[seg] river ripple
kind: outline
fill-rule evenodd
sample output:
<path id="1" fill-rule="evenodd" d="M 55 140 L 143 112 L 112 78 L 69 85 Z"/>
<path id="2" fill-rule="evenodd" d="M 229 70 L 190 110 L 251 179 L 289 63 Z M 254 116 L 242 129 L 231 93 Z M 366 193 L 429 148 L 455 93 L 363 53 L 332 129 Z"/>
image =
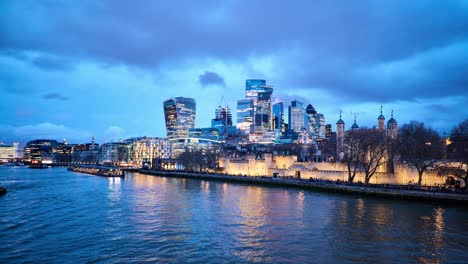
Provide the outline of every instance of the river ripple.
<path id="1" fill-rule="evenodd" d="M 0 185 L 8 187 L 8 194 L 0 198 L 0 263 L 28 263 L 35 262 L 58 263 L 139 263 L 143 262 L 172 263 L 248 263 L 257 262 L 282 263 L 465 263 L 468 252 L 468 213 L 465 208 L 451 207 L 412 202 L 322 193 L 296 189 L 159 177 L 136 174 L 127 175 L 125 179 L 110 179 L 71 172 L 61 168 L 38 170 L 15 167 L 0 167 Z"/>

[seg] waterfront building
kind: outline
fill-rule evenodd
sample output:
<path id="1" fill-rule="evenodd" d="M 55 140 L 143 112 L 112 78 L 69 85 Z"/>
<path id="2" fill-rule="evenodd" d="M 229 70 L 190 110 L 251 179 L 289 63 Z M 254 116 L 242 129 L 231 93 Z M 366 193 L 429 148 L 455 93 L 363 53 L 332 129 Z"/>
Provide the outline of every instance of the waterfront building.
<path id="1" fill-rule="evenodd" d="M 178 97 L 176 98 L 172 98 L 167 100 L 163 102 L 164 110 L 167 136 L 169 140 L 188 137 L 189 129 L 194 128 L 195 124 L 196 104 L 195 100 L 191 98 Z"/>
<path id="2" fill-rule="evenodd" d="M 71 144 L 68 144 L 64 139 L 64 143 L 60 144 L 54 148 L 53 147 L 52 154 L 52 162 L 54 165 L 58 165 L 63 166 L 70 165 L 72 162 L 72 153 L 73 155 L 75 145 Z"/>
<path id="3" fill-rule="evenodd" d="M 124 149 L 122 153 L 123 156 L 122 161 L 128 166 L 136 167 L 141 168 L 145 164 L 150 167 L 153 159 L 166 159 L 171 157 L 172 153 L 172 148 L 171 143 L 168 139 L 164 138 L 150 137 L 139 137 L 137 138 L 132 138 L 124 140 L 123 143 L 125 144 Z"/>
<path id="4" fill-rule="evenodd" d="M 237 101 L 237 125 L 236 123 L 237 128 L 244 132 L 245 134 L 249 134 L 253 130 L 254 110 L 254 101 L 251 99 L 243 99 Z"/>
<path id="5" fill-rule="evenodd" d="M 77 151 L 74 151 L 71 156 L 72 156 L 72 160 L 71 163 L 77 165 L 97 165 L 99 161 L 99 157 L 100 151 L 98 150 L 81 150 Z"/>
<path id="6" fill-rule="evenodd" d="M 0 144 L 0 161 L 2 161 L 6 162 L 18 158 L 18 149 L 19 143 L 13 143 L 13 145 L 8 145 Z"/>
<path id="7" fill-rule="evenodd" d="M 289 107 L 289 129 L 297 133 L 301 132 L 302 128 L 304 128 L 304 122 L 305 116 L 304 109 L 302 103 L 296 100 L 294 100 Z"/>
<path id="8" fill-rule="evenodd" d="M 122 165 L 126 165 L 126 162 L 122 159 L 124 159 L 124 156 L 126 144 L 122 142 L 112 142 L 110 143 L 106 143 L 101 146 L 99 157 L 99 164 L 104 165 L 118 166 Z"/>
<path id="9" fill-rule="evenodd" d="M 25 163 L 31 163 L 34 159 L 34 161 L 39 162 L 50 164 L 52 163 L 52 154 L 54 150 L 59 144 L 56 140 L 50 140 L 40 139 L 38 140 L 34 140 L 27 143 L 24 149 L 24 159 Z"/>

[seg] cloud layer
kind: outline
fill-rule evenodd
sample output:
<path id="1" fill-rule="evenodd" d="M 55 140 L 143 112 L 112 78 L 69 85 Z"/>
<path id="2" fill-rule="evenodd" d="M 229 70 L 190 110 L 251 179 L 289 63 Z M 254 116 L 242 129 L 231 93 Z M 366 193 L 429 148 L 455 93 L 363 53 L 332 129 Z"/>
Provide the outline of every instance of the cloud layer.
<path id="1" fill-rule="evenodd" d="M 442 1 L 341 1 L 211 1 L 139 1 L 137 5 L 128 1 L 4 1 L 0 10 L 0 95 L 9 102 L 1 107 L 3 123 L 14 127 L 44 123 L 60 124 L 80 130 L 93 130 L 98 139 L 105 140 L 108 127 L 117 126 L 130 135 L 150 134 L 164 137 L 163 100 L 175 96 L 194 97 L 198 103 L 197 126 L 208 126 L 214 110 L 221 98 L 234 109 L 236 101 L 244 96 L 244 80 L 250 78 L 263 78 L 275 87 L 275 99 L 288 102 L 296 98 L 312 104 L 327 117 L 327 123 L 334 123 L 340 108 L 347 113 L 358 111 L 362 125 L 373 126 L 380 104 L 384 104 L 388 114 L 392 107 L 401 121 L 415 119 L 428 122 L 440 131 L 449 131 L 458 121 L 468 117 L 466 106 L 468 101 L 468 3 L 462 0 Z"/>

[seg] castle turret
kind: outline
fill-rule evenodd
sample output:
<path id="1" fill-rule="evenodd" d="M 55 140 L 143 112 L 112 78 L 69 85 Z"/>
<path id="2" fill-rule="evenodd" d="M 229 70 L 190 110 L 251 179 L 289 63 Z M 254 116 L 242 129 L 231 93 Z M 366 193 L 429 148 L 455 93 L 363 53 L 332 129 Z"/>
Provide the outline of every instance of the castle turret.
<path id="1" fill-rule="evenodd" d="M 351 128 L 351 130 L 355 130 L 359 129 L 359 127 L 356 121 L 356 114 L 354 117 L 354 122 Z"/>
<path id="2" fill-rule="evenodd" d="M 337 146 L 337 152 L 336 150 L 337 155 L 336 159 L 340 160 L 342 159 L 344 155 L 343 154 L 342 148 L 344 141 L 345 126 L 345 122 L 341 119 L 342 112 L 340 110 L 340 117 L 339 119 L 336 123 L 336 128 Z"/>
<path id="3" fill-rule="evenodd" d="M 397 138 L 398 134 L 398 125 L 397 121 L 393 118 L 393 111 L 392 109 L 391 116 L 391 117 L 387 123 L 387 134 L 390 138 L 395 139 Z"/>
<path id="4" fill-rule="evenodd" d="M 382 113 L 383 107 L 382 105 L 380 109 L 380 114 L 378 118 L 378 130 L 380 131 L 384 131 L 385 127 L 385 118 Z"/>

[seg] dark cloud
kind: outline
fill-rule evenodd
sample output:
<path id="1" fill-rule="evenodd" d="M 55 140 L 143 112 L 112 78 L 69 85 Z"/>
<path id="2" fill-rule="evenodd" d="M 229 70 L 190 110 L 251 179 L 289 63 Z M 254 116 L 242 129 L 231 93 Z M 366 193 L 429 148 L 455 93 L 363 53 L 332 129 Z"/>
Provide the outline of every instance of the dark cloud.
<path id="1" fill-rule="evenodd" d="M 225 82 L 223 77 L 218 74 L 214 72 L 209 71 L 205 71 L 205 73 L 199 76 L 199 81 L 202 86 L 215 85 L 225 86 Z"/>
<path id="2" fill-rule="evenodd" d="M 65 101 L 69 100 L 69 98 L 59 93 L 47 93 L 42 95 L 42 98 L 46 100 L 58 100 Z"/>
<path id="3" fill-rule="evenodd" d="M 48 70 L 59 70 L 63 71 L 72 69 L 72 65 L 70 61 L 65 59 L 49 57 L 47 56 L 40 56 L 38 57 L 33 59 L 32 62 L 35 66 L 41 69 Z"/>
<path id="4" fill-rule="evenodd" d="M 435 49 L 449 47 L 468 39 L 468 6 L 465 1 L 362 1 L 358 2 L 340 1 L 295 1 L 286 5 L 283 1 L 233 1 L 225 2 L 199 1 L 176 1 L 172 2 L 150 1 L 136 5 L 127 1 L 98 2 L 85 0 L 76 5 L 60 1 L 13 1 L 6 3 L 0 12 L 0 41 L 0 49 L 32 50 L 57 55 L 56 58 L 40 57 L 32 61 L 37 67 L 50 70 L 65 70 L 68 64 L 57 57 L 84 57 L 109 63 L 137 65 L 143 67 L 153 67 L 168 63 L 173 64 L 189 59 L 210 57 L 243 64 L 253 56 L 283 55 L 283 61 L 273 66 L 275 71 L 289 77 L 278 82 L 313 89 L 320 88 L 334 94 L 358 101 L 372 100 L 381 101 L 422 97 L 436 97 L 442 94 L 459 94 L 466 86 L 466 56 L 461 57 L 465 63 L 454 57 L 439 58 L 434 65 L 430 60 L 420 63 L 418 67 L 426 74 L 422 77 L 410 72 L 405 75 L 373 71 L 373 67 L 411 59 Z M 27 7 L 30 15 L 28 20 L 23 20 L 22 11 Z M 286 51 L 298 49 L 299 54 L 291 58 Z M 265 19 L 253 14 L 259 10 L 268 15 Z M 23 28 L 19 32 L 12 28 Z M 356 69 L 363 69 L 359 74 Z"/>

